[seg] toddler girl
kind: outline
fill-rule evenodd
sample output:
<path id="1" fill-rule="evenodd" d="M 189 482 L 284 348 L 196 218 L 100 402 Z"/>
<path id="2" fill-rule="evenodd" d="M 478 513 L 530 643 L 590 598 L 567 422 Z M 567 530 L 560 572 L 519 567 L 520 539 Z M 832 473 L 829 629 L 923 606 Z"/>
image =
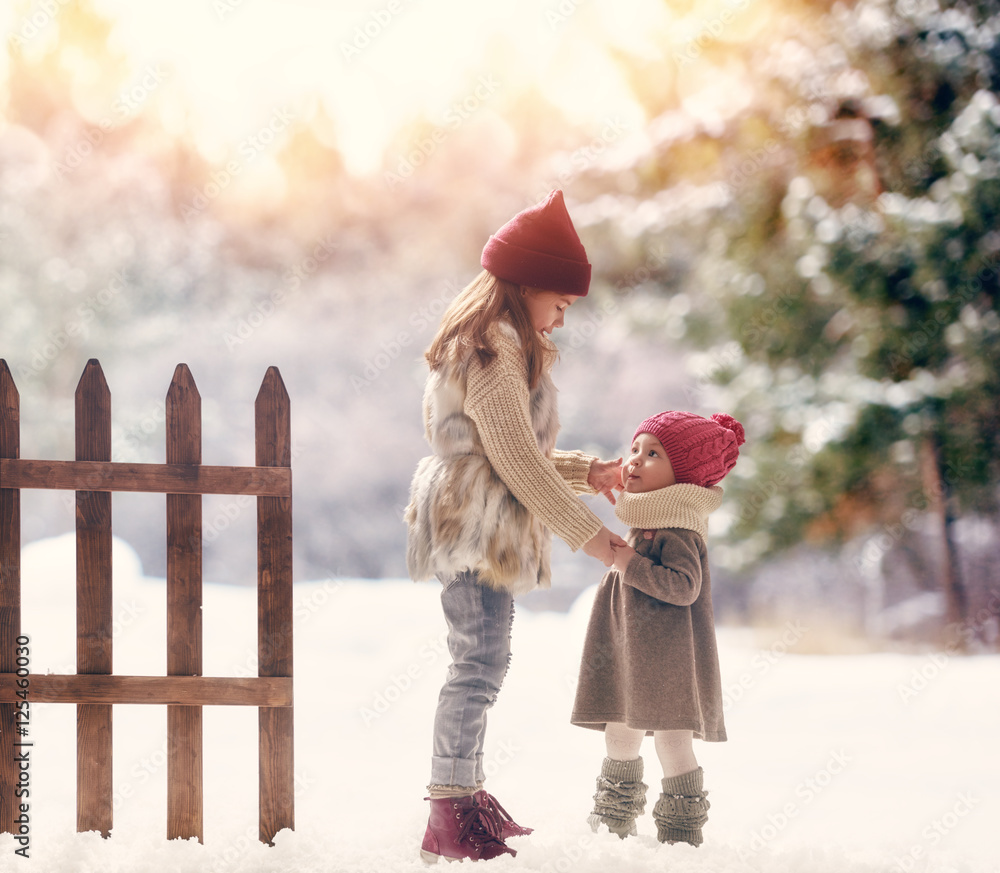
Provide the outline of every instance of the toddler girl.
<path id="1" fill-rule="evenodd" d="M 614 563 L 598 587 L 586 636 L 572 720 L 578 726 L 604 731 L 607 755 L 602 766 L 590 822 L 595 831 L 603 824 L 621 837 L 637 834 L 635 820 L 644 810 L 643 759 L 638 755 L 643 737 L 651 735 L 663 770 L 662 791 L 653 811 L 659 842 L 700 844 L 709 806 L 692 745 L 692 737 L 712 742 L 726 741 L 706 542 L 708 515 L 721 505 L 722 489 L 716 485 L 735 464 L 745 435 L 742 426 L 729 415 L 713 415 L 711 419 L 680 411 L 665 411 L 642 422 L 636 430 L 627 462 L 622 466 L 623 491 L 616 504 L 616 516 L 630 527 L 627 546 L 614 548 Z"/>

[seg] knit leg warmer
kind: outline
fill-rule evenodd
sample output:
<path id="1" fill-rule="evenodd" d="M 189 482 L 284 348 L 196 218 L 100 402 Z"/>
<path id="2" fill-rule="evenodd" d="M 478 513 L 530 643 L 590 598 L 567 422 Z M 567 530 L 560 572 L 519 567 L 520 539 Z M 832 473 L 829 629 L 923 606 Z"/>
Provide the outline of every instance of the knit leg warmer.
<path id="1" fill-rule="evenodd" d="M 703 769 L 699 767 L 693 771 L 673 777 L 662 778 L 663 791 L 654 807 L 653 814 L 658 830 L 657 837 L 659 841 L 668 843 L 683 842 L 698 846 L 703 842 L 702 827 L 707 821 L 710 804 L 703 789 Z"/>
<path id="2" fill-rule="evenodd" d="M 642 782 L 644 760 L 640 757 L 630 761 L 621 761 L 606 757 L 603 762 L 600 775 L 597 779 L 597 791 L 594 796 L 595 806 L 587 821 L 595 832 L 602 823 L 621 838 L 637 833 L 635 822 L 637 817 L 642 814 L 645 808 L 647 785 Z"/>

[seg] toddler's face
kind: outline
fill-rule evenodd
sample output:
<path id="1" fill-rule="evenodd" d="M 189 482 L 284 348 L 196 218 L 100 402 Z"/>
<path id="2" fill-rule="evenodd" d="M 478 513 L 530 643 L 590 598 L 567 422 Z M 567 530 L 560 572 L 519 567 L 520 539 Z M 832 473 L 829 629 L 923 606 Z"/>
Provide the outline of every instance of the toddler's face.
<path id="1" fill-rule="evenodd" d="M 633 493 L 641 493 L 655 490 L 677 484 L 672 466 L 666 452 L 660 442 L 650 433 L 639 433 L 633 443 L 630 453 L 622 469 L 622 483 L 625 491 Z"/>

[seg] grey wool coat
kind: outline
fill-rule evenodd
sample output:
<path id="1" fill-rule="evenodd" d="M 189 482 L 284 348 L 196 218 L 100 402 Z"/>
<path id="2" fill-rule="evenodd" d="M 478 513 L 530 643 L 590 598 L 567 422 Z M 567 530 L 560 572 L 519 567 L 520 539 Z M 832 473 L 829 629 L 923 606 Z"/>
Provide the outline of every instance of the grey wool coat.
<path id="1" fill-rule="evenodd" d="M 603 730 L 608 722 L 618 722 L 650 733 L 656 730 L 692 730 L 696 738 L 711 741 L 726 741 L 726 735 L 706 544 L 701 535 L 690 529 L 658 528 L 648 540 L 641 529 L 632 528 L 627 541 L 637 552 L 622 575 L 614 568 L 605 575 L 596 594 L 586 636 L 571 723 L 582 727 Z"/>

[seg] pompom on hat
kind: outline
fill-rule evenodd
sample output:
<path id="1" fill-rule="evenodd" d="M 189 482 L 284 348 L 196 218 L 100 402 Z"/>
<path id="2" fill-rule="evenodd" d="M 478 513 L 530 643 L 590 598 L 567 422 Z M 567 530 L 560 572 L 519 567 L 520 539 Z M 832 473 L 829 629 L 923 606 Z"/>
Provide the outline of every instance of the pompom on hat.
<path id="1" fill-rule="evenodd" d="M 706 487 L 717 484 L 734 467 L 739 455 L 739 447 L 745 443 L 744 429 L 738 421 L 726 414 L 716 414 L 707 419 L 697 414 L 680 411 L 665 411 L 643 421 L 636 430 L 632 441 L 641 433 L 650 433 L 661 443 L 669 458 L 677 483 L 688 483 Z"/>
<path id="2" fill-rule="evenodd" d="M 591 275 L 591 267 L 584 247 L 572 223 L 561 192 L 557 188 L 539 203 L 520 212 L 490 237 L 482 252 L 481 265 L 496 277 L 518 284 L 583 297 L 588 293 Z"/>

